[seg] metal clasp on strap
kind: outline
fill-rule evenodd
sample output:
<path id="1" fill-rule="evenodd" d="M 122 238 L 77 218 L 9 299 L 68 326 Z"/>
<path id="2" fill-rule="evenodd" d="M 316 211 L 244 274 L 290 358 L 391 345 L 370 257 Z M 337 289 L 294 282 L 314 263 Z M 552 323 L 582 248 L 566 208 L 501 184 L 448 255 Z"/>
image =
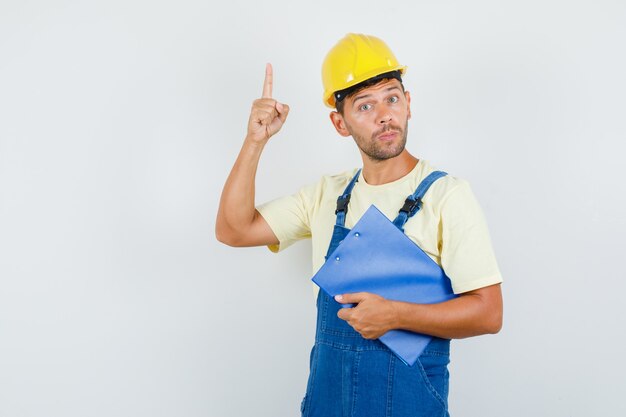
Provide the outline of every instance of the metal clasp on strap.
<path id="1" fill-rule="evenodd" d="M 409 197 L 405 201 L 403 206 L 399 211 L 407 213 L 407 215 L 413 214 L 420 209 L 421 209 L 422 204 L 422 200 L 419 196 L 417 199 L 413 199 Z"/>
<path id="2" fill-rule="evenodd" d="M 336 214 L 343 211 L 344 213 L 346 210 L 350 200 L 351 194 L 346 195 L 348 196 L 340 196 L 337 200 L 337 204 L 336 208 L 335 213 Z"/>

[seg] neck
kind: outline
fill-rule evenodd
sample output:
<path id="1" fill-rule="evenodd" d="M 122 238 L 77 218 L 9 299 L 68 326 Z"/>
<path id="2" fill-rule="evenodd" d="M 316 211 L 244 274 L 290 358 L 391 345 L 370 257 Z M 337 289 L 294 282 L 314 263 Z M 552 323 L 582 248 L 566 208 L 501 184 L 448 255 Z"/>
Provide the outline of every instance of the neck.
<path id="1" fill-rule="evenodd" d="M 415 167 L 419 160 L 413 156 L 405 149 L 401 154 L 393 158 L 381 161 L 372 161 L 366 156 L 363 157 L 363 177 L 368 184 L 373 185 L 382 185 L 399 179 L 406 175 Z"/>

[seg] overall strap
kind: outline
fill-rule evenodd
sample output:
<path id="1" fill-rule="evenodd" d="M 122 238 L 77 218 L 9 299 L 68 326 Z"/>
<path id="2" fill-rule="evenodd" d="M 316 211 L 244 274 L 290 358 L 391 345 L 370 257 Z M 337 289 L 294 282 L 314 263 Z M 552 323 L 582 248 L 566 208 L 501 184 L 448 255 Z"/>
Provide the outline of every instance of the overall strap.
<path id="1" fill-rule="evenodd" d="M 393 223 L 397 227 L 402 231 L 404 231 L 404 226 L 408 219 L 417 213 L 422 208 L 422 199 L 429 188 L 436 180 L 448 174 L 442 171 L 434 171 L 425 178 L 418 186 L 415 192 L 406 199 L 404 204 Z"/>
<path id="2" fill-rule="evenodd" d="M 336 212 L 335 210 L 336 218 L 336 225 L 340 226 L 344 226 L 349 203 L 352 190 L 355 184 L 358 180 L 358 178 L 361 172 L 361 169 L 359 169 L 351 180 L 341 196 L 338 197 L 337 201 Z"/>

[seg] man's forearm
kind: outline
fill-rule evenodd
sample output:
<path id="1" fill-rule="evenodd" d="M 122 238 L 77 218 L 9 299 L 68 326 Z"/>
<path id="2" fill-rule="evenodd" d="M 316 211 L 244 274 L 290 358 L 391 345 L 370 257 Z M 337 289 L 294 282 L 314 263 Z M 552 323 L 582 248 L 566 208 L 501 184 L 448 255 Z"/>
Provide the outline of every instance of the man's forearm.
<path id="1" fill-rule="evenodd" d="M 251 141 L 246 139 L 224 186 L 220 201 L 216 224 L 216 235 L 225 237 L 230 234 L 245 230 L 247 226 L 252 222 L 256 213 L 255 206 L 255 179 L 259 161 L 265 144 Z"/>
<path id="2" fill-rule="evenodd" d="M 395 322 L 392 327 L 444 338 L 462 338 L 498 332 L 502 325 L 502 302 L 499 284 L 476 291 L 470 292 L 452 300 L 436 304 L 416 304 L 396 301 L 392 301 L 393 306 L 397 313 Z"/>

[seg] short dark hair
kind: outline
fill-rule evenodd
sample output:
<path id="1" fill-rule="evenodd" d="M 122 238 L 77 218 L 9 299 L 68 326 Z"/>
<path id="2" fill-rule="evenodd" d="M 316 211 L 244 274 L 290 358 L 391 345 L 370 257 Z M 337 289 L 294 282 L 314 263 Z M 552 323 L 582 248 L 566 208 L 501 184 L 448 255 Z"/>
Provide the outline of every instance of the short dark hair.
<path id="1" fill-rule="evenodd" d="M 384 73 L 368 79 L 355 85 L 334 93 L 336 110 L 343 115 L 346 98 L 353 96 L 364 89 L 392 79 L 397 79 L 400 83 L 403 92 L 405 91 L 402 82 L 400 71 L 392 71 L 390 72 Z"/>

